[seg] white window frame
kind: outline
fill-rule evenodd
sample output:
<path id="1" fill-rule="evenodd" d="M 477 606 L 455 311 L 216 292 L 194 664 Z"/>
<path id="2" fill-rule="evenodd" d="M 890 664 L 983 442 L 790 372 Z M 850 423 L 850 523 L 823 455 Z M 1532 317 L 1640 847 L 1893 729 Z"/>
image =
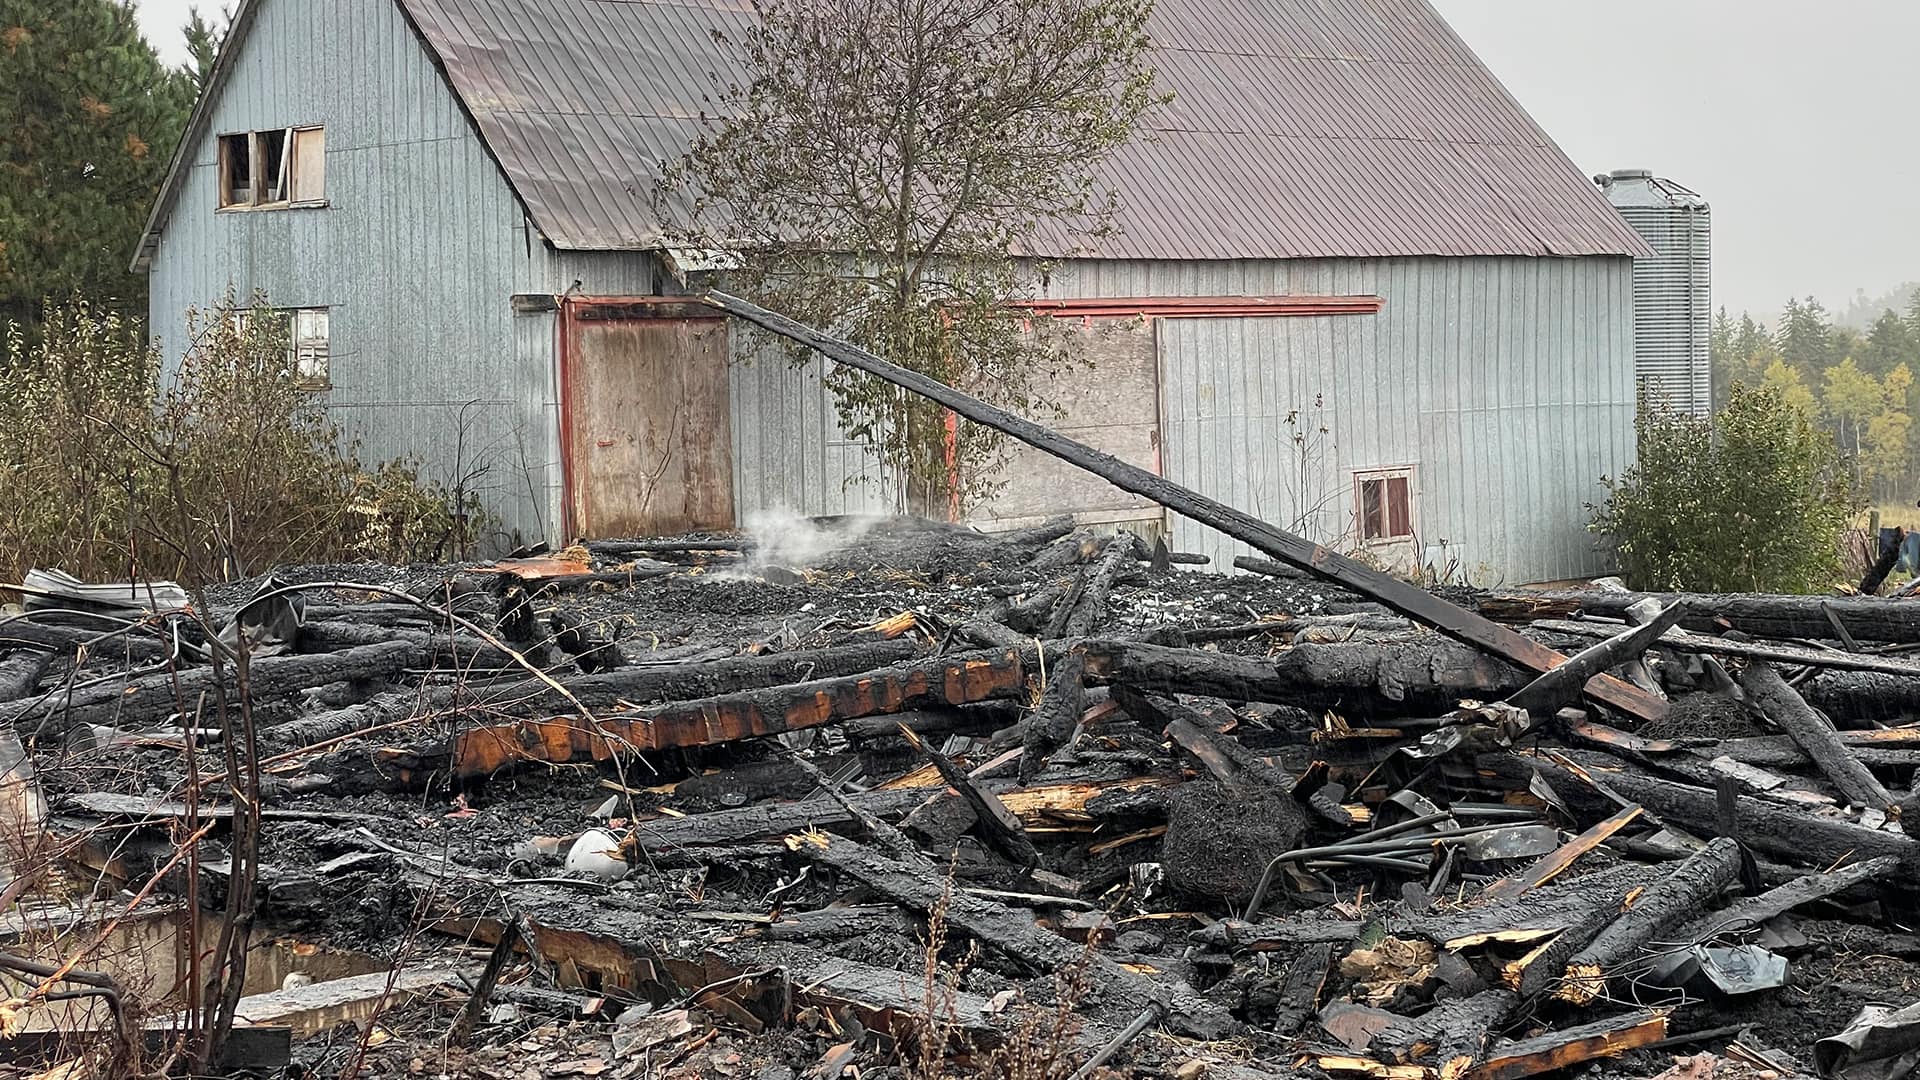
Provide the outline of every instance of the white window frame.
<path id="1" fill-rule="evenodd" d="M 220 133 L 216 139 L 217 212 L 234 212 L 323 207 L 327 205 L 325 186 L 325 129 L 323 125 L 301 125 L 282 128 Z M 231 149 L 237 139 L 245 142 L 249 179 L 244 198 L 233 198 Z M 281 136 L 278 158 L 279 198 L 270 198 L 267 189 L 267 152 L 270 136 Z"/>
<path id="2" fill-rule="evenodd" d="M 1410 464 L 1372 467 L 1352 470 L 1352 483 L 1355 535 L 1363 547 L 1376 547 L 1408 544 L 1415 541 L 1419 533 L 1417 466 Z M 1406 533 L 1372 537 L 1367 536 L 1365 484 L 1374 481 L 1386 482 L 1395 479 L 1404 479 L 1406 483 Z M 1388 529 L 1391 529 L 1392 513 L 1389 505 L 1387 512 Z M 1383 498 L 1390 489 L 1389 485 L 1382 488 Z"/>
<path id="3" fill-rule="evenodd" d="M 313 391 L 331 390 L 330 371 L 331 350 L 330 307 L 264 308 L 283 323 L 287 339 L 286 365 L 299 389 Z M 255 308 L 237 308 L 228 310 L 227 316 L 235 332 L 244 335 Z M 302 369 L 318 367 L 317 375 Z M 309 337 L 302 341 L 303 323 Z"/>

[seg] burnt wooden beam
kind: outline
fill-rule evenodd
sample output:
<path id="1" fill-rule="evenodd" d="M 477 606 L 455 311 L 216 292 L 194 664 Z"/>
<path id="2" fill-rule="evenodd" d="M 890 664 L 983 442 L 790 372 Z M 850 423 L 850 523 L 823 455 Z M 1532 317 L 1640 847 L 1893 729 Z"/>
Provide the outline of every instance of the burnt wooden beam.
<path id="1" fill-rule="evenodd" d="M 1811 766 L 1814 760 L 1787 735 L 1713 740 L 1701 748 L 1700 753 L 1707 757 L 1726 756 L 1739 763 L 1773 769 L 1795 769 Z M 1844 738 L 1858 732 L 1841 733 L 1843 743 L 1854 758 L 1870 768 L 1912 770 L 1920 767 L 1920 744 L 1906 748 L 1860 744 Z"/>
<path id="2" fill-rule="evenodd" d="M 203 694 L 207 696 L 206 716 L 213 716 L 213 695 L 223 684 L 231 702 L 239 700 L 234 664 L 226 663 L 217 675 L 211 666 L 186 667 L 178 672 L 178 698 L 173 675 L 167 672 L 108 679 L 49 698 L 0 707 L 0 721 L 41 733 L 62 734 L 72 725 L 86 723 L 120 727 L 156 725 L 182 710 L 191 715 Z M 311 688 L 342 680 L 387 679 L 433 656 L 414 641 L 394 639 L 323 654 L 302 654 L 255 658 L 250 662 L 247 683 L 253 704 L 293 697 Z"/>
<path id="3" fill-rule="evenodd" d="M 1129 566 L 1133 560 L 1133 535 L 1128 534 L 1109 540 L 1100 561 L 1088 570 L 1077 590 L 1069 594 L 1070 602 L 1064 600 L 1047 627 L 1047 637 L 1080 637 L 1089 634 L 1104 621 L 1109 597 L 1113 586 L 1123 566 Z"/>
<path id="4" fill-rule="evenodd" d="M 1578 773 L 1545 758 L 1521 757 L 1482 759 L 1497 774 L 1515 776 L 1525 784 L 1524 769 L 1538 770 L 1562 796 L 1589 809 L 1604 807 L 1601 817 L 1617 808 L 1614 797 L 1643 806 L 1649 813 L 1701 835 L 1717 835 L 1720 831 L 1719 796 L 1715 790 L 1656 777 L 1612 756 L 1592 752 L 1568 751 L 1562 756 Z M 1741 794 L 1732 801 L 1740 842 L 1794 865 L 1828 867 L 1888 855 L 1901 859 L 1900 880 L 1920 880 L 1920 841 L 1882 829 L 1875 829 L 1803 808 Z M 1589 785 L 1595 781 L 1606 788 L 1604 793 Z"/>
<path id="5" fill-rule="evenodd" d="M 1430 592 L 1100 451 L 916 372 L 891 363 L 863 349 L 737 297 L 711 290 L 703 298 L 723 311 L 936 402 L 971 420 L 992 428 L 1097 475 L 1125 491 L 1144 496 L 1173 511 L 1245 543 L 1274 558 L 1361 593 L 1457 639 L 1536 672 L 1545 672 L 1566 661 L 1562 654 Z M 1623 681 L 1601 674 L 1589 682 L 1586 690 L 1595 700 L 1643 720 L 1653 720 L 1665 714 L 1665 702 Z"/>
<path id="6" fill-rule="evenodd" d="M 1920 643 L 1920 606 L 1900 599 L 1868 597 L 1789 596 L 1766 594 L 1720 594 L 1575 591 L 1517 591 L 1482 595 L 1476 604 L 1482 616 L 1512 622 L 1528 622 L 1538 619 L 1563 619 L 1578 613 L 1624 620 L 1630 607 L 1650 596 L 1663 604 L 1684 601 L 1690 613 L 1680 624 L 1689 629 L 1711 632 L 1734 629 L 1756 637 L 1775 639 L 1829 639 L 1836 636 L 1828 611 L 1834 612 L 1856 639 L 1865 642 Z"/>
<path id="7" fill-rule="evenodd" d="M 1809 707 L 1803 698 L 1765 662 L 1749 663 L 1739 677 L 1739 682 L 1749 699 L 1766 717 L 1787 734 L 1813 761 L 1820 771 L 1849 801 L 1883 810 L 1890 810 L 1896 802 L 1891 794 L 1861 761 L 1853 756 L 1832 727 Z"/>
<path id="8" fill-rule="evenodd" d="M 1562 664 L 1543 673 L 1507 699 L 1508 703 L 1525 710 L 1537 718 L 1549 716 L 1559 709 L 1576 701 L 1584 684 L 1609 669 L 1639 657 L 1687 612 L 1684 604 L 1677 602 L 1669 605 L 1644 624 L 1627 630 L 1581 651 Z"/>
<path id="9" fill-rule="evenodd" d="M 484 726 L 459 733 L 453 740 L 449 769 L 455 777 L 481 777 L 522 762 L 559 763 L 610 759 L 617 754 L 713 745 L 816 727 L 836 721 L 893 713 L 924 706 L 952 706 L 1017 697 L 1025 692 L 1028 666 L 1019 650 L 998 650 L 939 657 L 870 672 L 653 706 L 631 712 L 599 714 L 597 725 L 580 715 Z"/>
<path id="10" fill-rule="evenodd" d="M 1548 1032 L 1526 1039 L 1496 1044 L 1489 1051 L 1484 1061 L 1468 1075 L 1467 1080 L 1512 1080 L 1562 1070 L 1584 1062 L 1614 1057 L 1654 1044 L 1667 1035 L 1668 1012 L 1664 1010 L 1644 1010 Z"/>
<path id="11" fill-rule="evenodd" d="M 1396 715 L 1433 716 L 1453 710 L 1461 699 L 1496 700 L 1526 685 L 1526 672 L 1452 641 L 1430 640 L 1384 643 L 1300 643 L 1270 658 L 1257 659 L 1198 649 L 1182 649 L 1133 641 L 1089 640 L 1080 643 L 1092 675 L 1148 693 L 1205 695 L 1231 701 L 1259 701 L 1293 705 L 1308 709 L 1336 709 L 1344 715 Z"/>
<path id="12" fill-rule="evenodd" d="M 912 641 L 885 640 L 827 648 L 658 666 L 636 664 L 632 667 L 568 678 L 565 685 L 574 698 L 593 710 L 613 708 L 623 701 L 641 703 L 692 699 L 828 677 L 853 675 L 909 660 L 919 651 Z M 520 716 L 542 716 L 568 712 L 575 706 L 562 695 L 534 678 L 471 687 L 465 698 L 488 711 Z"/>
<path id="13" fill-rule="evenodd" d="M 1687 941 L 1703 940 L 1722 933 L 1735 933 L 1751 930 L 1770 919 L 1800 906 L 1833 896 L 1861 884 L 1891 876 L 1899 869 L 1899 860 L 1883 856 L 1863 861 L 1828 873 L 1807 874 L 1756 896 L 1739 901 L 1722 910 L 1702 915 L 1680 928 L 1674 936 Z"/>
<path id="14" fill-rule="evenodd" d="M 1920 676 L 1920 663 L 1897 656 L 1883 656 L 1770 642 L 1745 641 L 1673 629 L 1664 634 L 1654 647 L 1687 653 L 1719 655 L 1840 671 L 1870 672 L 1906 678 Z M 1584 636 L 1604 635 L 1616 628 L 1609 624 L 1571 620 L 1538 620 L 1532 624 L 1537 630 Z"/>
<path id="15" fill-rule="evenodd" d="M 927 757 L 948 787 L 956 791 L 973 812 L 977 832 L 988 845 L 1018 867 L 1028 869 L 1038 865 L 1039 854 L 1018 818 L 996 797 L 950 759 L 930 746 L 907 725 L 899 725 L 898 730 L 914 749 Z"/>
<path id="16" fill-rule="evenodd" d="M 54 656 L 53 652 L 36 649 L 17 650 L 0 653 L 0 704 L 15 702 L 30 696 L 34 693 L 42 676 L 46 673 Z"/>
<path id="17" fill-rule="evenodd" d="M 1308 1018 L 1316 1014 L 1320 1007 L 1320 998 L 1334 959 L 1334 944 L 1322 942 L 1307 945 L 1290 963 L 1280 985 L 1275 1016 L 1271 1029 L 1277 1036 L 1290 1037 L 1298 1033 Z"/>
<path id="18" fill-rule="evenodd" d="M 1084 945 L 1041 928 L 1030 914 L 967 892 L 952 889 L 937 867 L 898 860 L 841 837 L 801 836 L 788 844 L 802 858 L 826 867 L 923 916 L 939 910 L 950 925 L 1026 967 L 1042 974 L 1084 967 L 1089 983 L 1100 998 L 1166 1002 L 1174 1020 L 1190 1032 L 1206 1032 L 1217 1038 L 1234 1025 L 1224 1010 L 1181 986 L 1163 988 Z"/>
<path id="19" fill-rule="evenodd" d="M 1375 1035 L 1368 1049 L 1391 1064 L 1407 1064 L 1431 1061 L 1437 1080 L 1460 1080 L 1483 1058 L 1492 1032 L 1502 1026 L 1518 1004 L 1517 996 L 1507 989 L 1489 989 L 1468 997 L 1442 1001 L 1418 1017 L 1400 1019 Z"/>
<path id="20" fill-rule="evenodd" d="M 1023 781 L 1030 781 L 1046 767 L 1049 756 L 1069 742 L 1085 708 L 1085 686 L 1086 662 L 1084 653 L 1075 649 L 1056 659 L 1047 674 L 1047 682 L 1037 707 L 1022 723 L 1024 734 L 1019 773 Z"/>
<path id="21" fill-rule="evenodd" d="M 1858 584 L 1856 591 L 1862 596 L 1870 597 L 1876 595 L 1878 591 L 1898 562 L 1906 536 L 1906 530 L 1896 527 L 1892 544 L 1886 544 L 1876 560 L 1866 571 Z"/>
<path id="22" fill-rule="evenodd" d="M 1608 979 L 1614 977 L 1624 965 L 1640 958 L 1641 951 L 1658 936 L 1683 922 L 1718 896 L 1738 875 L 1740 862 L 1739 844 L 1726 837 L 1719 837 L 1682 862 L 1674 871 L 1639 895 L 1613 922 L 1568 961 L 1562 985 L 1555 991 L 1555 998 L 1584 1006 L 1603 993 Z"/>

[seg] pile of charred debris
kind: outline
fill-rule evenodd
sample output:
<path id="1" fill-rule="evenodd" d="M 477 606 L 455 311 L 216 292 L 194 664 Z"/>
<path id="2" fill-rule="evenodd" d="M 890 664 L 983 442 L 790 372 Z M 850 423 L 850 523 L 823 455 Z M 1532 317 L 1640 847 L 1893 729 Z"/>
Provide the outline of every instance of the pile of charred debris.
<path id="1" fill-rule="evenodd" d="M 166 902 L 247 914 L 253 935 L 365 961 L 332 976 L 299 972 L 239 999 L 227 1067 L 303 1075 L 867 1077 L 1164 1075 L 1503 1080 L 1570 1069 L 1613 1075 L 1900 1077 L 1920 1053 L 1920 939 L 1907 934 L 1920 858 L 1899 809 L 1919 760 L 1919 602 L 1868 598 L 1647 596 L 1618 591 L 1423 595 L 1450 623 L 1406 617 L 1407 594 L 1362 574 L 1345 586 L 1250 558 L 1230 577 L 1130 534 L 1100 535 L 1064 522 L 997 535 L 906 519 L 788 522 L 745 535 L 603 542 L 476 567 L 305 567 L 207 593 L 201 612 L 168 587 L 97 587 L 39 574 L 0 627 L 0 708 L 17 736 L 4 801 L 54 863 L 22 905 L 63 903 L 95 927 Z M 85 931 L 51 937 L 46 956 L 0 958 L 11 1010 L 31 1018 L 63 976 L 89 975 Z M 242 727 L 252 729 L 259 821 L 225 781 Z M 152 989 L 150 1028 L 197 1000 L 176 981 Z M 56 1045 L 27 1031 L 5 1042 L 16 1061 Z M 180 947 L 212 954 L 210 929 Z"/>
<path id="2" fill-rule="evenodd" d="M 1617 591 L 1440 596 L 752 304 L 714 292 L 704 302 L 1061 458 L 1267 555 L 1224 577 L 1156 544 L 1054 524 L 997 536 L 918 522 L 809 522 L 737 536 L 603 542 L 471 568 L 305 568 L 193 598 L 160 584 L 97 586 L 44 572 L 15 588 L 26 610 L 0 617 L 0 783 L 10 947 L 0 951 L 0 1057 L 17 1061 L 80 1047 L 83 1061 L 134 1059 L 306 1076 L 1082 1078 L 1099 1074 L 1504 1080 L 1572 1069 L 1627 1076 L 1899 1080 L 1920 1064 L 1920 938 L 1908 934 L 1920 868 L 1920 806 L 1901 807 L 1920 761 L 1920 600 L 1636 595 Z M 102 953 L 163 907 L 180 933 L 117 958 Z"/>

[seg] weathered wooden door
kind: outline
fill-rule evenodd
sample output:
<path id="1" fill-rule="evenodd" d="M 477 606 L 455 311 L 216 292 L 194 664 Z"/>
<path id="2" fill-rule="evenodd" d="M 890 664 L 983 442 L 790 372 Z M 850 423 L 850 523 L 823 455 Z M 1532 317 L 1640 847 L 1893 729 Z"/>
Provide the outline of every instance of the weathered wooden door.
<path id="1" fill-rule="evenodd" d="M 583 538 L 642 536 L 734 527 L 726 326 L 721 318 L 633 317 L 627 305 L 571 304 L 565 328 L 563 427 L 573 532 Z"/>

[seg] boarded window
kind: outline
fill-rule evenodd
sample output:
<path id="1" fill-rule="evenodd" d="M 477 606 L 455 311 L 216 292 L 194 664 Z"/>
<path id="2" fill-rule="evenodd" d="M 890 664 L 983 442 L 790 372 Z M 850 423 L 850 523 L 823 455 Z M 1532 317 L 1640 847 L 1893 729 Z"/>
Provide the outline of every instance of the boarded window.
<path id="1" fill-rule="evenodd" d="M 219 138 L 220 209 L 249 209 L 295 205 L 312 206 L 325 204 L 325 152 L 324 129 L 317 127 L 283 128 L 225 135 Z"/>
<path id="2" fill-rule="evenodd" d="M 1365 541 L 1395 540 L 1413 537 L 1411 497 L 1411 470 L 1395 470 L 1355 473 L 1357 513 L 1361 539 Z"/>
<path id="3" fill-rule="evenodd" d="M 292 181 L 291 198 L 293 202 L 303 204 L 317 204 L 325 201 L 325 132 L 323 127 L 294 129 L 292 136 Z"/>

